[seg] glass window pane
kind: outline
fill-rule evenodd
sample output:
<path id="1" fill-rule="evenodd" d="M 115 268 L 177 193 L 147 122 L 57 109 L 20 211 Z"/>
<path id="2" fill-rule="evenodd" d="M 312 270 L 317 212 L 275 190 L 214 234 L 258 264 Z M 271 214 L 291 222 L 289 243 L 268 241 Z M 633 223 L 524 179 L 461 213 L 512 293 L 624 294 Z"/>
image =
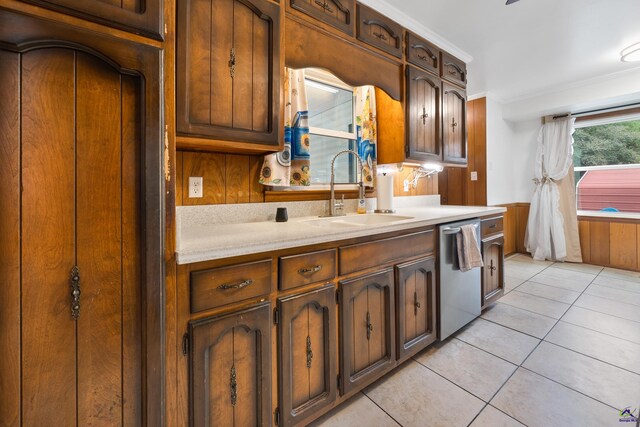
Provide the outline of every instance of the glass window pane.
<path id="1" fill-rule="evenodd" d="M 311 180 L 312 184 L 328 184 L 330 180 L 331 161 L 337 153 L 344 150 L 353 149 L 355 144 L 352 140 L 311 134 L 310 137 L 310 162 Z M 336 183 L 356 182 L 355 175 L 356 168 L 355 157 L 351 154 L 344 154 L 337 158 L 334 166 L 335 178 Z"/>
<path id="2" fill-rule="evenodd" d="M 640 163 L 640 120 L 631 121 L 584 127 L 576 129 L 574 135 L 574 163 L 575 167 L 584 166 L 593 166 L 627 164 L 635 164 Z"/>
<path id="3" fill-rule="evenodd" d="M 308 79 L 305 82 L 309 107 L 309 126 L 313 127 L 346 132 L 353 132 L 353 92 L 334 86 Z"/>

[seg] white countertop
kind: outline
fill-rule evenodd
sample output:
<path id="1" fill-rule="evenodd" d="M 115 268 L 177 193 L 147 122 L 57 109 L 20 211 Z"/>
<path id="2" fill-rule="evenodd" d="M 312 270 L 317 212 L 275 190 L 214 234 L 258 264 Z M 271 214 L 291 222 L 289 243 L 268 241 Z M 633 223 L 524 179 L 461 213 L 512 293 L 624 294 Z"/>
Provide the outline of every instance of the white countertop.
<path id="1" fill-rule="evenodd" d="M 180 228 L 176 258 L 178 264 L 185 264 L 309 245 L 409 229 L 424 226 L 439 224 L 477 217 L 497 214 L 507 211 L 502 207 L 442 206 L 402 208 L 397 209 L 395 215 L 412 218 L 380 224 L 363 225 L 340 222 L 332 224 L 327 223 L 340 218 L 318 220 L 318 216 L 290 218 L 288 222 L 278 223 L 271 221 L 225 224 L 213 224 L 203 225 L 191 224 Z M 355 215 L 360 217 L 364 215 L 348 214 L 348 218 Z M 366 214 L 370 215 L 385 215 L 383 214 Z"/>

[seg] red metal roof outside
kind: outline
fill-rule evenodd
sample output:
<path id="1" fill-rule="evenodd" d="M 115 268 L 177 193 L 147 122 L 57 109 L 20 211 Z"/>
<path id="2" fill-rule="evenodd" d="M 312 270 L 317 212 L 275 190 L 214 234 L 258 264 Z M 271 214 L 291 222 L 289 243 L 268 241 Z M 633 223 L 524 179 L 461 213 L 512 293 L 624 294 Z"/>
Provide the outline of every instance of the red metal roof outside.
<path id="1" fill-rule="evenodd" d="M 578 184 L 576 191 L 578 210 L 590 210 L 595 211 L 607 208 L 614 208 L 621 212 L 640 212 L 640 168 L 632 168 L 628 169 L 608 170 L 595 170 L 587 171 Z"/>

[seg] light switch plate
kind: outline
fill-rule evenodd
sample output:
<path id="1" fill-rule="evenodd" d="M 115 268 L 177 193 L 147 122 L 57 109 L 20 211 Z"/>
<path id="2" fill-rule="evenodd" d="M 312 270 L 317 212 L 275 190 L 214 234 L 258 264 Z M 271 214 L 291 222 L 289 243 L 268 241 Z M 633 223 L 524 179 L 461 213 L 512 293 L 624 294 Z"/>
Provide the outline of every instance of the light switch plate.
<path id="1" fill-rule="evenodd" d="M 203 198 L 203 177 L 189 177 L 189 198 Z"/>
<path id="2" fill-rule="evenodd" d="M 478 175 L 477 171 L 473 171 L 470 173 L 470 177 L 471 181 L 477 181 L 478 179 Z"/>

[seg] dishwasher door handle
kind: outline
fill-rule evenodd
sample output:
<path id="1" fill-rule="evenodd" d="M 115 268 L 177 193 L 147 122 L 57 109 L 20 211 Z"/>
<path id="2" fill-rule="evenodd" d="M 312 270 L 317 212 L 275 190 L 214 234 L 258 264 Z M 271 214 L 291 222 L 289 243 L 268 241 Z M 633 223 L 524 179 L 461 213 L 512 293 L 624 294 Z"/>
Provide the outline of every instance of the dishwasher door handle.
<path id="1" fill-rule="evenodd" d="M 444 228 L 442 231 L 444 235 L 451 235 L 459 233 L 461 230 L 461 228 L 459 227 L 455 227 L 453 228 Z"/>

